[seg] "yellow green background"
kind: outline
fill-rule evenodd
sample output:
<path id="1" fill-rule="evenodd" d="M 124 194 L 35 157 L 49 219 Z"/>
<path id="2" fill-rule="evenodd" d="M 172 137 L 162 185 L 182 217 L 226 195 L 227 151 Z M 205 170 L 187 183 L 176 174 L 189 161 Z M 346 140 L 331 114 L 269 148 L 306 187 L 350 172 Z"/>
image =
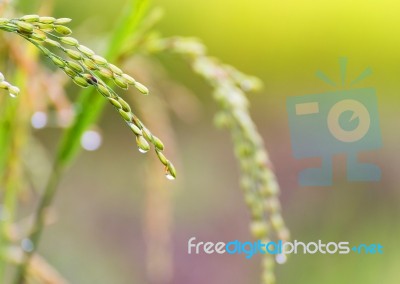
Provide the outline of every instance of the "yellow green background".
<path id="1" fill-rule="evenodd" d="M 251 112 L 270 152 L 282 190 L 283 213 L 294 239 L 305 241 L 349 241 L 353 243 L 381 243 L 384 247 L 384 255 L 291 256 L 287 264 L 278 267 L 278 283 L 328 284 L 333 283 L 394 284 L 399 282 L 400 249 L 397 244 L 399 239 L 400 197 L 399 189 L 400 139 L 398 128 L 400 124 L 400 3 L 396 1 L 339 1 L 206 0 L 200 1 L 157 0 L 151 5 L 163 8 L 165 15 L 157 27 L 165 36 L 178 35 L 199 37 L 208 47 L 209 53 L 247 73 L 259 76 L 266 85 L 261 92 L 250 96 Z M 86 284 L 145 283 L 144 260 L 146 256 L 143 230 L 144 206 L 144 182 L 141 178 L 146 168 L 147 158 L 137 152 L 134 140 L 114 112 L 108 108 L 101 124 L 104 144 L 100 151 L 83 153 L 64 180 L 57 198 L 58 222 L 47 229 L 39 251 L 72 282 Z M 189 74 L 189 69 L 175 56 L 165 56 L 160 59 L 173 78 L 192 90 L 199 100 L 200 115 L 191 121 L 174 120 L 178 148 L 182 161 L 178 168 L 180 178 L 167 189 L 172 191 L 174 212 L 173 243 L 175 284 L 226 283 L 259 283 L 259 258 L 248 260 L 240 256 L 188 256 L 187 240 L 194 236 L 203 241 L 249 240 L 248 226 L 249 218 L 238 183 L 239 176 L 228 134 L 213 127 L 212 118 L 215 111 L 210 89 L 199 79 Z M 348 183 L 344 174 L 345 156 L 335 157 L 335 185 L 330 188 L 298 188 L 297 173 L 314 161 L 297 161 L 292 157 L 285 101 L 287 97 L 335 90 L 315 77 L 315 71 L 322 70 L 337 82 L 340 78 L 338 59 L 343 56 L 349 59 L 348 78 L 353 79 L 367 67 L 373 68 L 374 74 L 357 86 L 374 87 L 377 91 L 383 141 L 383 148 L 363 157 L 381 166 L 384 178 L 378 183 Z M 99 52 L 124 7 L 124 0 L 94 0 L 76 1 L 56 0 L 54 16 L 74 18 L 72 26 L 78 39 L 94 44 Z M 37 131 L 37 136 L 52 150 L 60 133 L 52 130 Z M 45 1 L 20 0 L 18 6 L 24 13 L 30 13 Z M 153 175 L 163 175 L 161 170 Z"/>

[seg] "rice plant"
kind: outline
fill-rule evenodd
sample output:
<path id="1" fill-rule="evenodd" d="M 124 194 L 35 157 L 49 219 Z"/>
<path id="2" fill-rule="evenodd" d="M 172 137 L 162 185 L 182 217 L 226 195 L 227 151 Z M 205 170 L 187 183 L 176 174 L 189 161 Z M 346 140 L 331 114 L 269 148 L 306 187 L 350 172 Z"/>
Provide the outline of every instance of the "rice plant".
<path id="1" fill-rule="evenodd" d="M 288 240 L 289 234 L 281 214 L 280 203 L 278 198 L 279 187 L 261 137 L 249 113 L 249 102 L 246 96 L 247 92 L 258 90 L 262 85 L 259 79 L 244 74 L 236 69 L 208 56 L 204 45 L 197 40 L 177 37 L 169 38 L 154 36 L 153 27 L 158 18 L 155 14 L 147 14 L 148 1 L 129 1 L 126 16 L 122 17 L 116 31 L 111 39 L 105 56 L 100 56 L 71 35 L 73 31 L 67 26 L 71 19 L 67 18 L 57 18 L 33 14 L 14 18 L 0 18 L 0 28 L 3 32 L 13 34 L 29 42 L 47 61 L 66 74 L 82 91 L 76 104 L 79 108 L 71 125 L 65 129 L 52 168 L 51 173 L 40 200 L 32 223 L 27 232 L 23 233 L 21 247 L 16 244 L 16 237 L 10 236 L 10 232 L 15 225 L 18 190 L 16 182 L 21 176 L 17 166 L 8 161 L 21 161 L 17 157 L 24 146 L 9 138 L 18 135 L 29 135 L 27 118 L 16 122 L 10 133 L 4 133 L 8 128 L 0 126 L 1 136 L 0 144 L 10 150 L 1 154 L 1 167 L 10 172 L 4 177 L 7 190 L 3 195 L 2 214 L 10 215 L 1 221 L 0 232 L 0 281 L 5 278 L 5 267 L 10 263 L 17 267 L 13 283 L 65 283 L 64 279 L 44 260 L 36 252 L 43 231 L 48 221 L 50 208 L 60 181 L 73 160 L 79 152 L 81 136 L 99 117 L 106 102 L 109 102 L 135 136 L 138 149 L 142 153 L 147 153 L 152 147 L 164 169 L 166 177 L 171 180 L 177 178 L 177 172 L 173 164 L 163 153 L 164 144 L 142 121 L 132 110 L 131 105 L 117 93 L 132 87 L 142 94 L 147 95 L 152 91 L 112 63 L 135 51 L 139 47 L 152 55 L 156 53 L 172 52 L 187 61 L 194 72 L 206 80 L 214 88 L 214 99 L 220 109 L 215 118 L 215 125 L 229 129 L 232 135 L 234 150 L 242 172 L 241 183 L 244 193 L 244 199 L 251 213 L 252 220 L 250 226 L 251 233 L 257 239 L 265 241 L 273 239 Z M 275 284 L 274 267 L 275 259 L 266 253 L 263 262 L 262 284 Z M 24 100 L 26 88 L 19 88 L 8 82 L 0 72 L 0 88 L 5 90 L 16 100 Z M 17 116 L 23 104 L 7 108 L 3 124 Z M 137 38 L 132 38 L 131 34 L 135 34 Z"/>

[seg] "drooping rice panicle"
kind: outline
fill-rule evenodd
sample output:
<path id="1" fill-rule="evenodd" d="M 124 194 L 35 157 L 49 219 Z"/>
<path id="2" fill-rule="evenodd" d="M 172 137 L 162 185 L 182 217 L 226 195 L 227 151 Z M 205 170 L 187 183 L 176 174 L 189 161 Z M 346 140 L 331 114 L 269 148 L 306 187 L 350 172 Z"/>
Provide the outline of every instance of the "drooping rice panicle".
<path id="1" fill-rule="evenodd" d="M 43 17 L 36 15 L 27 15 L 20 18 L 12 19 L 0 18 L 0 29 L 10 32 L 16 33 L 36 46 L 45 56 L 51 60 L 53 64 L 64 71 L 72 80 L 77 85 L 82 88 L 93 87 L 111 103 L 132 131 L 136 137 L 136 141 L 140 152 L 145 153 L 150 150 L 150 145 L 154 146 L 157 156 L 165 168 L 166 177 L 169 179 L 176 179 L 176 171 L 173 165 L 162 153 L 164 146 L 160 139 L 151 133 L 134 113 L 133 113 L 129 104 L 110 87 L 109 82 L 113 82 L 116 87 L 126 90 L 131 86 L 135 87 L 139 92 L 145 95 L 149 94 L 148 88 L 129 75 L 125 73 L 118 67 L 110 63 L 104 58 L 97 54 L 89 48 L 80 44 L 78 40 L 70 36 L 72 32 L 65 24 L 69 23 L 72 19 L 64 18 Z M 11 85 L 5 81 L 0 81 L 0 87 L 8 90 L 11 96 L 19 94 L 19 89 Z"/>

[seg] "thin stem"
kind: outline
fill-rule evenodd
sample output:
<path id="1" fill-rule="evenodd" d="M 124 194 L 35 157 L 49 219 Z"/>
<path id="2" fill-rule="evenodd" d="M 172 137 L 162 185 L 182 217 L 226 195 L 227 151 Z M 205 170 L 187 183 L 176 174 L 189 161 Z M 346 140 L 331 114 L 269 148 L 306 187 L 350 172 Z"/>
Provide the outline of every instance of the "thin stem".
<path id="1" fill-rule="evenodd" d="M 11 141 L 12 147 L 10 155 L 9 162 L 6 175 L 6 179 L 5 184 L 6 192 L 4 195 L 3 207 L 1 208 L 3 217 L 0 221 L 1 224 L 0 229 L 0 238 L 2 258 L 0 264 L 0 278 L 3 282 L 5 277 L 6 263 L 5 257 L 7 246 L 10 245 L 10 240 L 8 236 L 8 232 L 13 221 L 14 221 L 16 204 L 19 191 L 19 185 L 18 180 L 19 176 L 18 171 L 18 166 L 19 162 L 18 158 L 18 154 L 16 154 L 16 148 L 18 143 L 15 141 Z"/>
<path id="2" fill-rule="evenodd" d="M 0 278 L 3 282 L 5 278 L 6 263 L 5 256 L 7 247 L 10 243 L 8 232 L 13 221 L 14 221 L 15 213 L 16 202 L 18 194 L 19 185 L 17 181 L 19 180 L 18 167 L 19 161 L 17 152 L 19 144 L 15 139 L 11 139 L 11 147 L 8 159 L 8 164 L 7 169 L 5 173 L 5 182 L 4 182 L 6 190 L 4 194 L 3 202 L 1 210 L 0 229 L 0 249 L 2 254 L 0 261 Z"/>
<path id="3" fill-rule="evenodd" d="M 4 187 L 8 189 L 4 193 L 2 202 L 0 223 L 0 280 L 4 282 L 6 263 L 5 256 L 5 252 L 6 248 L 9 243 L 7 236 L 7 230 L 13 218 L 11 215 L 13 214 L 14 202 L 16 194 L 15 184 L 12 180 L 15 158 L 16 157 L 12 157 L 14 152 L 12 148 L 15 146 L 15 139 L 13 140 L 11 135 L 6 135 L 9 137 L 6 142 L 2 144 L 3 149 L 2 150 L 5 158 L 4 162 L 9 165 L 3 169 L 5 174 L 1 177 L 4 178 Z M 11 114 L 15 114 L 16 110 L 15 104 L 13 107 L 7 107 Z M 4 128 L 5 126 L 3 121 L 1 127 Z"/>
<path id="4" fill-rule="evenodd" d="M 8 129 L 5 134 L 3 129 L 2 134 L 7 136 L 7 142 L 1 145 L 5 159 L 2 163 L 7 166 L 2 169 L 3 173 L 4 185 L 5 190 L 3 194 L 2 218 L 0 218 L 0 250 L 2 254 L 0 261 L 0 281 L 5 281 L 5 272 L 7 263 L 6 256 L 8 247 L 11 243 L 9 231 L 15 219 L 18 196 L 21 188 L 21 157 L 20 153 L 26 142 L 26 138 L 29 131 L 26 123 L 29 119 L 26 102 L 27 97 L 11 102 L 5 106 L 5 119 L 0 127 Z M 25 70 L 19 69 L 15 75 L 15 79 L 23 86 L 26 81 L 26 75 Z"/>
<path id="5" fill-rule="evenodd" d="M 64 171 L 64 167 L 60 164 L 56 162 L 54 166 L 54 169 L 50 177 L 39 205 L 36 213 L 34 226 L 31 235 L 28 237 L 32 244 L 32 250 L 25 253 L 22 263 L 18 268 L 14 282 L 14 284 L 21 284 L 25 283 L 24 279 L 27 271 L 30 260 L 32 256 L 35 252 L 40 240 L 43 230 L 45 223 L 46 218 L 46 214 L 55 196 L 60 179 Z"/>

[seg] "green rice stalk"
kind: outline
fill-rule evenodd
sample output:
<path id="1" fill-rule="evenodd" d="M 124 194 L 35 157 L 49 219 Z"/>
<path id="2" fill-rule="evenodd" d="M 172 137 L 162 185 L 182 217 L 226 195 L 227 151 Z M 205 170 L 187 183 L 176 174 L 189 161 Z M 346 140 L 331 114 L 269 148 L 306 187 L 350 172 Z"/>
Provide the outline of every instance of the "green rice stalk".
<path id="1" fill-rule="evenodd" d="M 258 79 L 244 74 L 232 67 L 224 64 L 213 58 L 207 56 L 205 46 L 195 39 L 174 37 L 169 39 L 155 40 L 149 45 L 149 49 L 156 52 L 165 51 L 170 51 L 184 57 L 189 63 L 193 71 L 205 79 L 214 89 L 214 98 L 221 109 L 214 119 L 217 126 L 229 129 L 232 135 L 235 153 L 241 169 L 241 186 L 244 192 L 244 197 L 251 214 L 250 230 L 253 237 L 266 243 L 273 239 L 287 241 L 289 237 L 289 232 L 282 217 L 278 196 L 279 192 L 279 186 L 261 137 L 248 111 L 249 105 L 245 92 L 258 90 L 262 84 Z M 274 273 L 275 259 L 269 254 L 264 254 L 263 261 L 262 284 L 275 284 L 275 277 Z"/>

